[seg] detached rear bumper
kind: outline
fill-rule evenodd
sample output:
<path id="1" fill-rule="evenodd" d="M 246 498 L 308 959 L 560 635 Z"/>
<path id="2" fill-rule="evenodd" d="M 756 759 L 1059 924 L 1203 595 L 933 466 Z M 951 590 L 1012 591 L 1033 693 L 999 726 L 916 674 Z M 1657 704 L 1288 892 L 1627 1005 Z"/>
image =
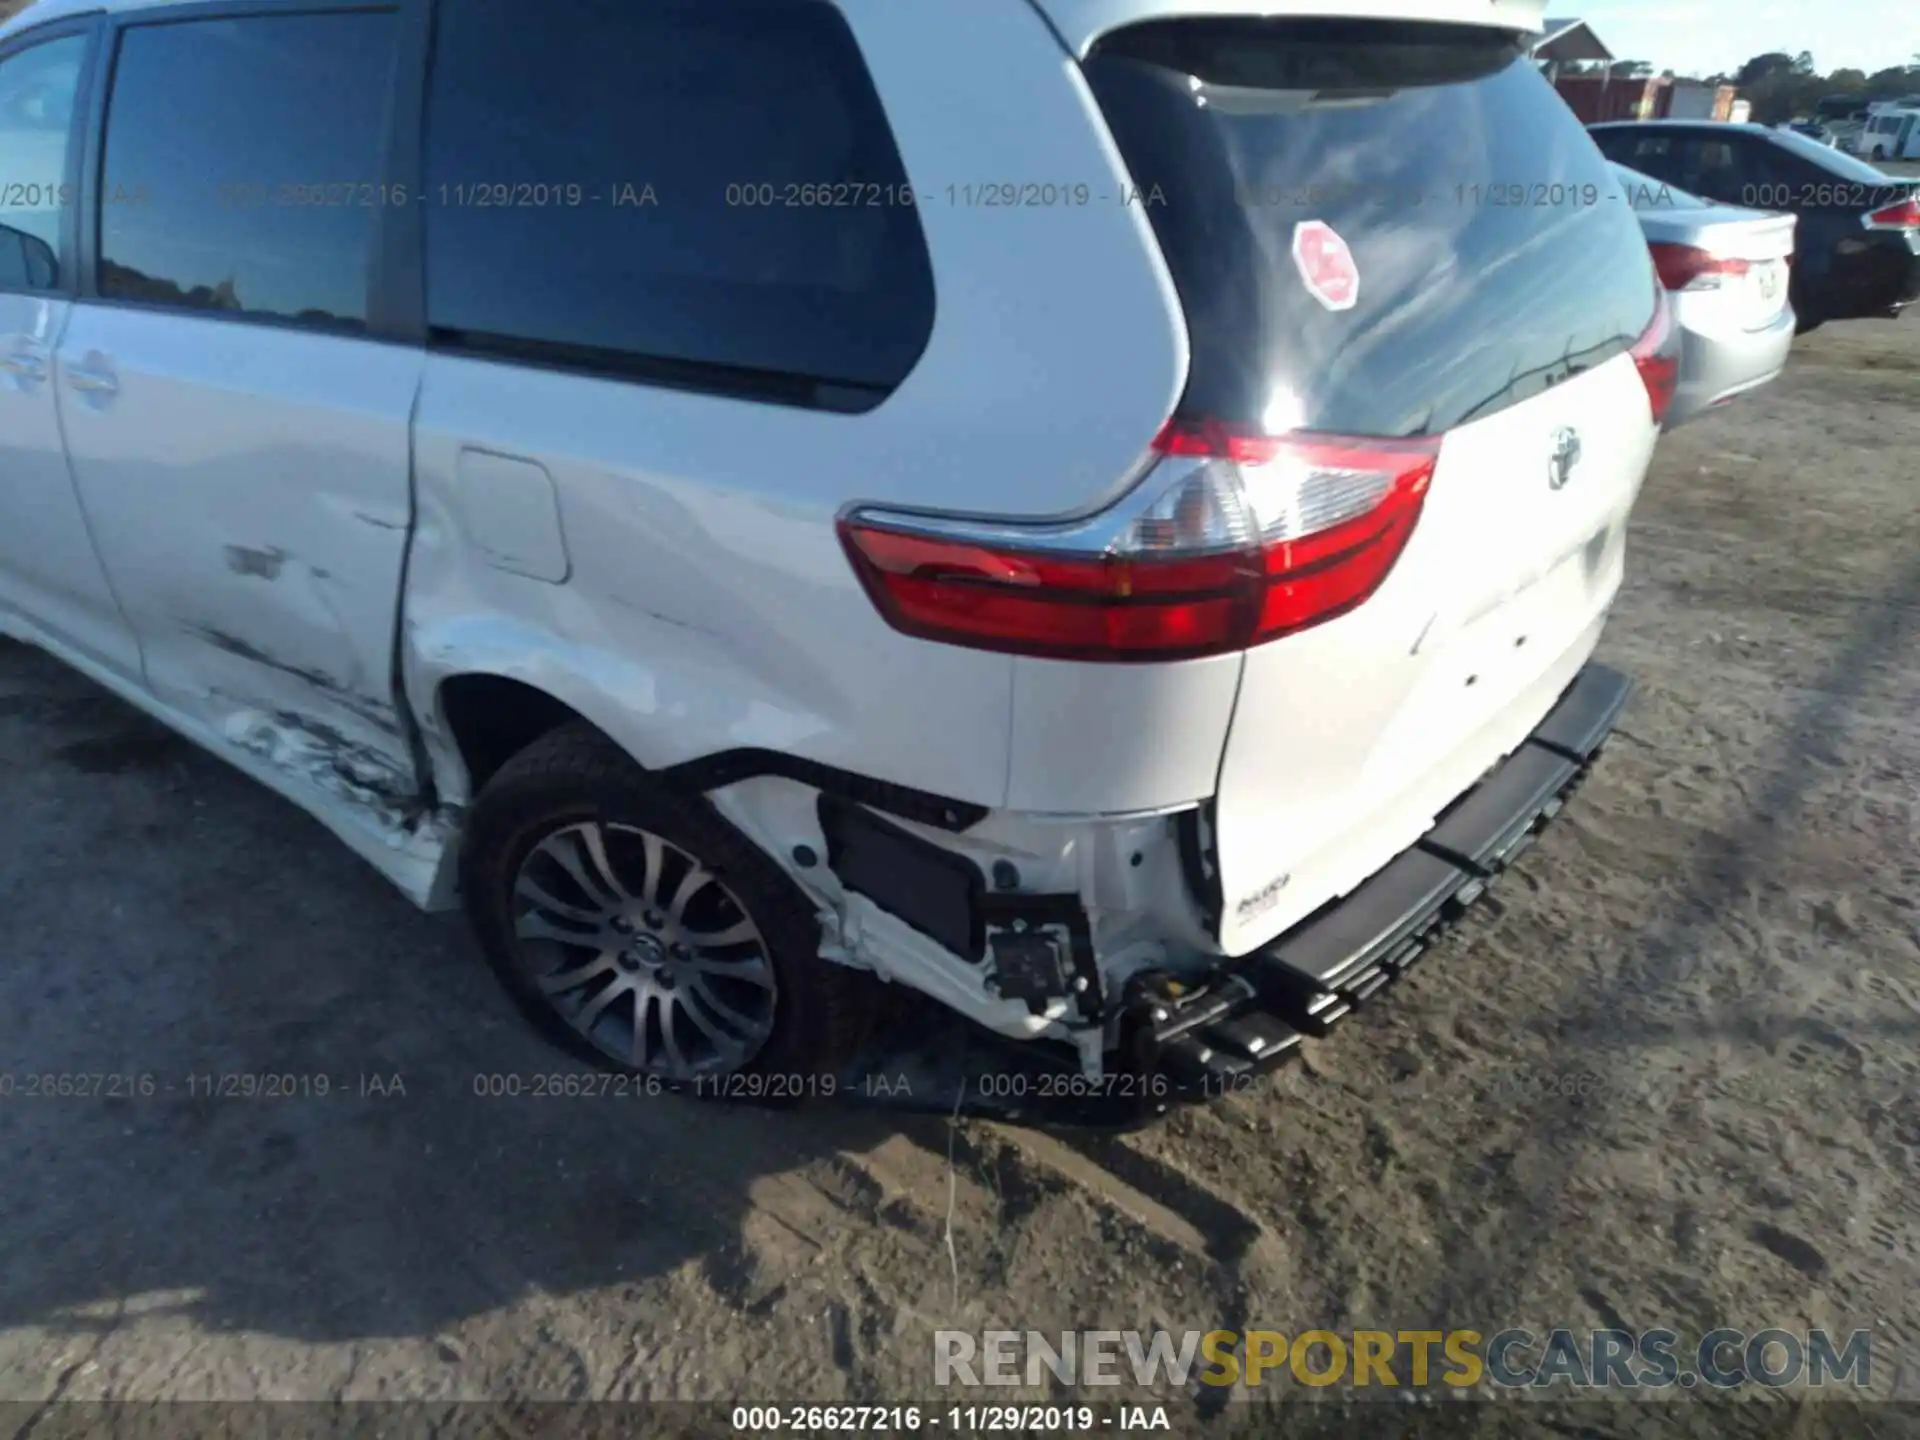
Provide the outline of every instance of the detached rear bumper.
<path id="1" fill-rule="evenodd" d="M 1184 1092 L 1216 1093 L 1246 1073 L 1282 1059 L 1306 1035 L 1318 1035 L 1420 962 L 1440 928 L 1460 916 L 1535 840 L 1589 773 L 1631 695 L 1631 681 L 1601 664 L 1588 665 L 1546 719 L 1515 752 L 1458 799 L 1422 839 L 1350 894 L 1334 902 L 1260 951 L 1243 958 L 1209 995 L 1150 1009 L 1143 1053 Z"/>
<path id="2" fill-rule="evenodd" d="M 1531 845 L 1589 773 L 1628 702 L 1632 682 L 1604 665 L 1588 664 L 1524 743 L 1448 808 L 1428 834 L 1363 884 L 1258 951 L 1224 964 L 1204 985 L 1138 976 L 1125 997 L 1119 1061 L 1104 1081 L 1083 1081 L 1065 1054 L 1043 1044 L 1000 1042 L 949 1017 L 928 1027 L 903 1026 L 841 1077 L 841 1093 L 889 1108 L 971 1114 L 1032 1123 L 1116 1127 L 1142 1123 L 1174 1106 L 1232 1093 L 1294 1053 L 1304 1036 L 1318 1036 L 1420 962 L 1440 930 L 1463 914 Z"/>

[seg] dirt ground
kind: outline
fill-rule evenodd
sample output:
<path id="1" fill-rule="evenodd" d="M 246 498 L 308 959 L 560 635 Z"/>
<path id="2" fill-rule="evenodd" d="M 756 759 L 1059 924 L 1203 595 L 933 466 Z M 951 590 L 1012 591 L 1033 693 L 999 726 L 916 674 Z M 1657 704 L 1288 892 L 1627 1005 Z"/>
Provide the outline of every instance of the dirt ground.
<path id="1" fill-rule="evenodd" d="M 524 1031 L 451 918 L 423 918 L 310 820 L 31 650 L 0 646 L 0 1071 L 153 1075 L 150 1098 L 0 1100 L 0 1398 L 703 1398 L 723 1401 L 930 1398 L 935 1328 L 1600 1328 L 1873 1328 L 1876 1393 L 1920 1394 L 1920 484 L 1920 320 L 1832 326 L 1802 341 L 1781 383 L 1664 441 L 1633 527 L 1629 580 L 1601 652 L 1642 686 L 1620 736 L 1560 824 L 1434 959 L 1263 1088 L 1116 1140 L 834 1109 L 769 1114 L 666 1099 L 482 1099 L 474 1077 L 570 1069 Z M 229 1071 L 332 1077 L 325 1099 L 201 1099 L 189 1077 Z M 1203 1424 L 1192 1397 L 1173 1396 L 1174 1416 Z"/>

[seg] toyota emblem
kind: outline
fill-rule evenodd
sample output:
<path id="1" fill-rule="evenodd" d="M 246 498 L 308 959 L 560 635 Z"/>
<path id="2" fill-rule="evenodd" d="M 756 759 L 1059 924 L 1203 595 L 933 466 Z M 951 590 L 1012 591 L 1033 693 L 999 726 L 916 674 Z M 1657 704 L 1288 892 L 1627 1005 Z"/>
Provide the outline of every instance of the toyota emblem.
<path id="1" fill-rule="evenodd" d="M 1563 489 L 1570 481 L 1582 455 L 1582 446 L 1578 433 L 1570 427 L 1562 427 L 1553 436 L 1553 447 L 1549 463 L 1549 487 L 1556 491 Z"/>

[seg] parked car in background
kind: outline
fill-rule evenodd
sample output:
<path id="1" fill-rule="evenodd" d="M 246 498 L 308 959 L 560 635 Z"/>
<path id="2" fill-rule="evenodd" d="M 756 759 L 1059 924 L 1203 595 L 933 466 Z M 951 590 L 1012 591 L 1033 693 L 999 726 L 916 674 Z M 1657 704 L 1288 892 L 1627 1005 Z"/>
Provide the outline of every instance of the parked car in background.
<path id="1" fill-rule="evenodd" d="M 1818 121 L 1801 120 L 1787 123 L 1779 128 L 1800 134 L 1821 144 L 1831 147 L 1838 146 L 1838 138 L 1828 126 Z"/>
<path id="2" fill-rule="evenodd" d="M 1856 139 L 1855 148 L 1862 157 L 1871 161 L 1901 161 L 1920 157 L 1920 108 L 1885 108 L 1872 115 Z"/>
<path id="3" fill-rule="evenodd" d="M 1871 111 L 1868 102 L 1856 96 L 1831 96 L 1823 99 L 1816 105 L 1813 119 L 1829 128 L 1837 148 L 1849 150 L 1870 117 Z"/>
<path id="4" fill-rule="evenodd" d="M 1791 213 L 1799 219 L 1790 300 L 1802 332 L 1832 320 L 1885 317 L 1900 313 L 1920 296 L 1920 184 L 1890 176 L 1873 165 L 1798 134 L 1756 126 L 1653 121 L 1601 124 L 1590 131 L 1609 160 L 1721 204 Z"/>
<path id="5" fill-rule="evenodd" d="M 1671 429 L 1776 378 L 1787 363 L 1797 325 L 1788 297 L 1796 221 L 1795 216 L 1719 205 L 1617 164 L 1614 168 L 1648 240 L 1657 273 L 1670 296 L 1683 343 L 1680 379 L 1665 427 Z"/>

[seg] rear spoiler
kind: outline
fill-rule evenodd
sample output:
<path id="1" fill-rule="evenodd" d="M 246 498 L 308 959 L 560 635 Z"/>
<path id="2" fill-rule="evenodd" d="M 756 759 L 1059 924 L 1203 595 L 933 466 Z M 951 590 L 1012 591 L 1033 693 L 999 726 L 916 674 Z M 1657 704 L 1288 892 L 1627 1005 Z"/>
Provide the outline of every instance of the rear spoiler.
<path id="1" fill-rule="evenodd" d="M 1140 22 L 1161 19 L 1225 17 L 1314 17 L 1485 25 L 1517 34 L 1532 35 L 1544 33 L 1545 0 L 1331 0 L 1184 0 L 1030 0 L 1075 56 L 1084 59 L 1103 34 Z"/>

